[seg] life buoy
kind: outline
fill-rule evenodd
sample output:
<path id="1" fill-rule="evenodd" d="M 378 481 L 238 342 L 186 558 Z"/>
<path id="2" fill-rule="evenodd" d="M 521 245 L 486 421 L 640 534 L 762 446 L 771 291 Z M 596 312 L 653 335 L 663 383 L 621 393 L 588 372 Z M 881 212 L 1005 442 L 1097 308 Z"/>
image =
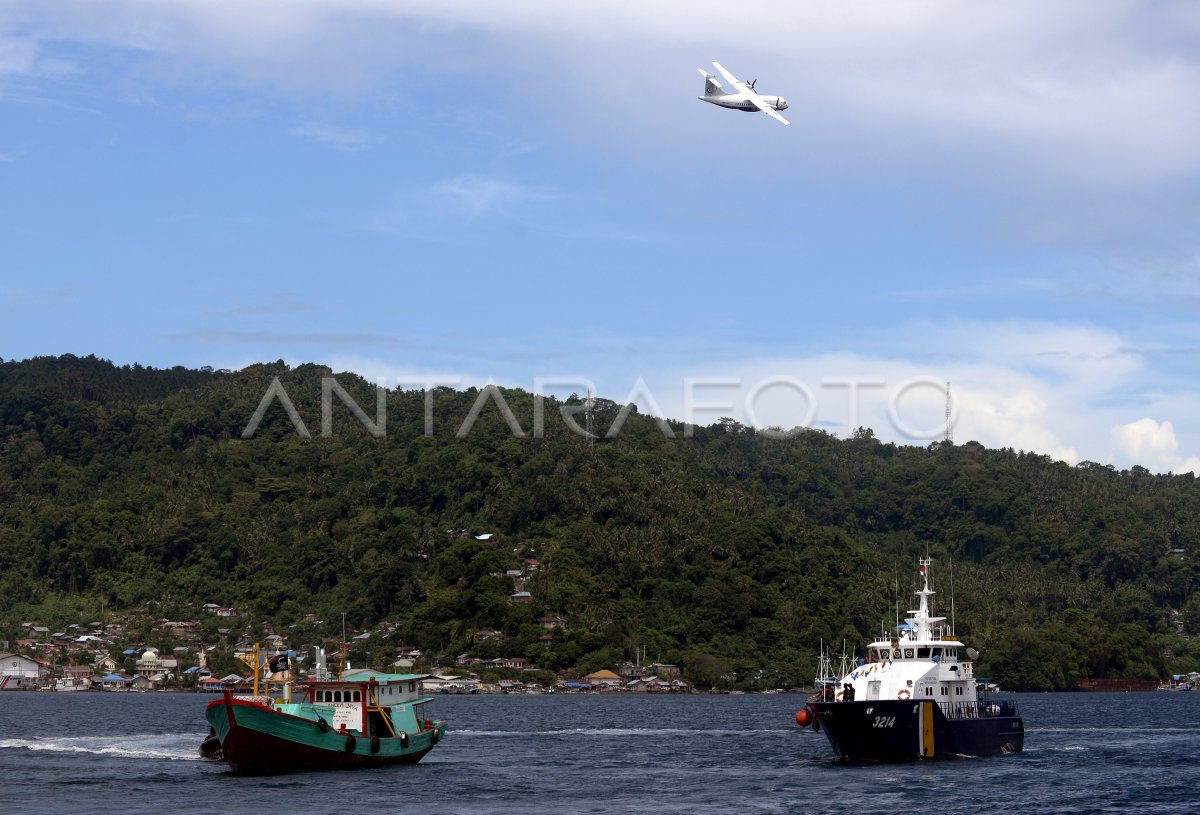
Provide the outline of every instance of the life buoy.
<path id="1" fill-rule="evenodd" d="M 377 735 L 371 739 L 370 746 L 370 750 L 372 754 L 378 753 L 380 751 L 381 743 L 380 739 Z"/>
<path id="2" fill-rule="evenodd" d="M 911 698 L 911 693 L 906 689 L 901 689 L 898 693 L 897 698 L 900 700 L 907 700 Z"/>
<path id="3" fill-rule="evenodd" d="M 405 731 L 401 731 L 399 734 L 399 739 L 401 744 L 403 748 L 407 748 L 409 744 L 409 734 Z"/>
<path id="4" fill-rule="evenodd" d="M 839 702 L 843 702 L 843 691 L 840 690 L 835 693 L 835 701 Z"/>
<path id="5" fill-rule="evenodd" d="M 350 753 L 354 752 L 356 745 L 356 740 L 354 736 L 347 736 L 344 747 L 345 752 Z"/>

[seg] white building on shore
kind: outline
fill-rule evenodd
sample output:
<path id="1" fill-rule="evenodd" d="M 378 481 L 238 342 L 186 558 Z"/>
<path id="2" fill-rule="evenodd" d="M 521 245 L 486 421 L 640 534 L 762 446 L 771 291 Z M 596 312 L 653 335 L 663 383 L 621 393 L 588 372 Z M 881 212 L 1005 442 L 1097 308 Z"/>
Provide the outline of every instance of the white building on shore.
<path id="1" fill-rule="evenodd" d="M 48 678 L 50 674 L 49 666 L 42 662 L 19 654 L 11 653 L 2 653 L 0 657 L 0 689 L 15 689 L 37 685 L 44 679 Z"/>

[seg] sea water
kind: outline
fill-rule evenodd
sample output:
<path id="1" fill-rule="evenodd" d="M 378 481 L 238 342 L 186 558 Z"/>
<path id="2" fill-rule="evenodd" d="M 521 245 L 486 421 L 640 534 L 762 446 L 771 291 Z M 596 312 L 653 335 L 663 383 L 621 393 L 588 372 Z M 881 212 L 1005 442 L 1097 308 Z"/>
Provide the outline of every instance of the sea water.
<path id="1" fill-rule="evenodd" d="M 796 695 L 694 696 L 439 696 L 431 712 L 449 720 L 450 733 L 418 766 L 245 778 L 230 774 L 223 764 L 200 761 L 196 749 L 209 730 L 202 713 L 211 696 L 184 694 L 0 692 L 0 811 L 8 813 L 154 813 L 423 813 L 603 813 L 980 813 L 1194 813 L 1200 793 L 1200 693 L 1019 695 L 1026 728 L 1025 753 L 1011 756 L 879 766 L 849 766 L 836 763 L 824 735 L 794 726 L 794 714 L 804 698 Z"/>

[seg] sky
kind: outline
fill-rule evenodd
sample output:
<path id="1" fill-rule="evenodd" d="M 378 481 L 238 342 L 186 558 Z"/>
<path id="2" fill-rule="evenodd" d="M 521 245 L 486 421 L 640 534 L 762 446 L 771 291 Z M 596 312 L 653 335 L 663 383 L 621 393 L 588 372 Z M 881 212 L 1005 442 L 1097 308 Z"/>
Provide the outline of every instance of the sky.
<path id="1" fill-rule="evenodd" d="M 581 4 L 551 0 L 289 0 L 0 0 L 0 358 L 91 353 L 117 363 L 237 369 L 259 361 L 318 362 L 392 386 L 497 384 L 552 393 L 587 392 L 704 425 L 726 415 L 759 427 L 814 427 L 844 436 L 861 424 L 884 440 L 924 445 L 944 437 L 948 381 L 954 439 L 1084 461 L 1200 474 L 1200 104 L 1200 4 L 1167 0 L 1015 0 L 997 5 L 931 0 L 670 0 Z M 698 102 L 712 60 L 788 101 L 791 125 Z"/>

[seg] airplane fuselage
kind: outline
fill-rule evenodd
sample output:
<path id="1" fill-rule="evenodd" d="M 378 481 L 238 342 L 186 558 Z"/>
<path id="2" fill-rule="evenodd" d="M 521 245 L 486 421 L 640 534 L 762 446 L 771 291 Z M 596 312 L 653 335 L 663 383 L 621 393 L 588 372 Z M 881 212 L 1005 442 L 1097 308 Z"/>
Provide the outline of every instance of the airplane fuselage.
<path id="1" fill-rule="evenodd" d="M 722 96 L 700 96 L 698 99 L 723 107 L 740 110 L 747 112 L 758 112 L 759 108 L 751 101 L 738 94 L 731 94 Z M 777 96 L 762 95 L 758 97 L 767 105 L 778 111 L 784 110 L 788 108 L 787 102 L 783 97 Z"/>

